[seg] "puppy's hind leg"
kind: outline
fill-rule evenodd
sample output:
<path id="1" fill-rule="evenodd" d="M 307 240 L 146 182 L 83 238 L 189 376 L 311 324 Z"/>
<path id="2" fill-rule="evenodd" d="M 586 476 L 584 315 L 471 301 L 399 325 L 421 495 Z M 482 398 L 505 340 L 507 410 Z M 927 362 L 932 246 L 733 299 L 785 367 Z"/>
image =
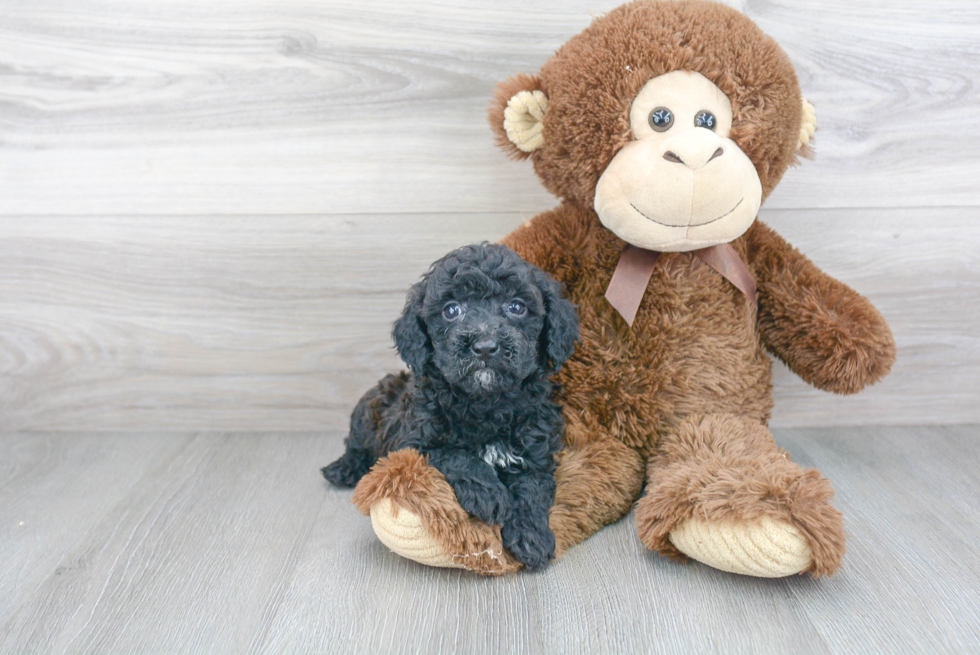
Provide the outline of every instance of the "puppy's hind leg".
<path id="1" fill-rule="evenodd" d="M 377 460 L 377 456 L 371 447 L 375 440 L 376 420 L 372 420 L 372 415 L 378 414 L 371 409 L 383 399 L 377 386 L 362 397 L 352 415 L 350 432 L 345 442 L 346 450 L 340 459 L 321 469 L 322 476 L 335 485 L 345 487 L 354 487 L 361 478 L 366 474 Z"/>
<path id="2" fill-rule="evenodd" d="M 382 438 L 380 434 L 395 435 L 400 434 L 400 423 L 397 416 L 390 415 L 401 396 L 405 392 L 409 377 L 405 373 L 398 375 L 388 375 L 362 397 L 352 413 L 349 435 L 345 441 L 346 451 L 340 459 L 321 469 L 323 476 L 334 485 L 345 487 L 354 487 L 376 462 L 379 456 L 385 454 L 395 445 Z"/>
<path id="3" fill-rule="evenodd" d="M 377 459 L 369 450 L 349 447 L 341 458 L 329 465 L 322 468 L 321 472 L 326 479 L 335 485 L 343 487 L 354 487 L 361 478 L 368 472 Z"/>

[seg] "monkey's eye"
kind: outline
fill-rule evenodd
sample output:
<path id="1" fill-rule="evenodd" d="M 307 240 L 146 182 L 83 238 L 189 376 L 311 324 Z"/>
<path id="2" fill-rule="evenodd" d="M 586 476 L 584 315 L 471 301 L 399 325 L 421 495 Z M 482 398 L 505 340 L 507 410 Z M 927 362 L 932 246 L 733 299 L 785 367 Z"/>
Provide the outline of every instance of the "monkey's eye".
<path id="1" fill-rule="evenodd" d="M 653 130 L 659 132 L 667 131 L 673 125 L 674 119 L 671 111 L 665 107 L 657 107 L 649 114 L 649 123 Z"/>
<path id="2" fill-rule="evenodd" d="M 508 313 L 514 316 L 522 316 L 526 313 L 527 309 L 524 303 L 518 299 L 514 299 L 508 304 L 506 309 Z"/>
<path id="3" fill-rule="evenodd" d="M 462 316 L 463 310 L 460 304 L 456 302 L 449 302 L 444 308 L 442 314 L 445 319 L 452 322 Z"/>
<path id="4" fill-rule="evenodd" d="M 714 115 L 706 110 L 702 110 L 695 115 L 694 123 L 696 127 L 703 127 L 714 131 L 716 124 L 716 119 Z"/>

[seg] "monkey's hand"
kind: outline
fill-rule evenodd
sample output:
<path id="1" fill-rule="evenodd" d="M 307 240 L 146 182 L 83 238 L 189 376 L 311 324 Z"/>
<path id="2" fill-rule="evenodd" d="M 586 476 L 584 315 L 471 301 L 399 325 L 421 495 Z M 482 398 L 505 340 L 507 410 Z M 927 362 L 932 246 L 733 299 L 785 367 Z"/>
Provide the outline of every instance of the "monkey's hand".
<path id="1" fill-rule="evenodd" d="M 896 346 L 888 324 L 869 300 L 844 284 L 826 274 L 764 224 L 756 221 L 748 233 L 748 263 L 757 275 L 759 308 L 758 323 L 764 345 L 801 378 L 818 388 L 840 394 L 854 393 L 884 377 L 895 360 Z"/>
<path id="2" fill-rule="evenodd" d="M 382 458 L 358 484 L 352 500 L 364 514 L 370 514 L 376 535 L 390 549 L 401 556 L 429 566 L 469 569 L 481 575 L 501 575 L 515 572 L 523 566 L 502 546 L 500 529 L 473 518 L 460 506 L 452 489 L 441 472 L 431 466 L 416 449 L 403 449 Z"/>

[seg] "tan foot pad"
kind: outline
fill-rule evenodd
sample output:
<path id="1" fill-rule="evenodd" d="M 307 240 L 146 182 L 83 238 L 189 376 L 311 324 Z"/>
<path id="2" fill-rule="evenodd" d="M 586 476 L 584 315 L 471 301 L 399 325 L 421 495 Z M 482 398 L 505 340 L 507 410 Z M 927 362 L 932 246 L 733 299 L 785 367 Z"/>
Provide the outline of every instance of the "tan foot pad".
<path id="1" fill-rule="evenodd" d="M 466 568 L 460 563 L 455 562 L 453 557 L 445 551 L 444 547 L 425 531 L 419 516 L 401 507 L 396 515 L 391 499 L 383 499 L 372 506 L 370 512 L 373 528 L 380 541 L 398 555 L 428 566 L 455 568 Z"/>
<path id="2" fill-rule="evenodd" d="M 757 577 L 776 578 L 800 573 L 811 567 L 813 556 L 809 542 L 794 525 L 763 517 L 757 522 L 740 524 L 714 523 L 696 519 L 688 519 L 670 532 L 669 539 L 674 546 L 686 555 L 709 566 L 728 572 Z"/>

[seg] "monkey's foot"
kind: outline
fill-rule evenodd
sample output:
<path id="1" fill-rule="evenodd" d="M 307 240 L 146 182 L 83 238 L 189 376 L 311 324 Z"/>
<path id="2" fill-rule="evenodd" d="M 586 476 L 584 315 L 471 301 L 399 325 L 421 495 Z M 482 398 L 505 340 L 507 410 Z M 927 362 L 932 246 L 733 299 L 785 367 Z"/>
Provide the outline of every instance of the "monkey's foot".
<path id="1" fill-rule="evenodd" d="M 681 553 L 714 568 L 733 573 L 758 577 L 772 578 L 783 577 L 805 572 L 813 563 L 813 553 L 808 541 L 794 525 L 764 516 L 757 522 L 731 523 L 712 522 L 691 518 L 669 532 L 669 540 Z"/>
<path id="2" fill-rule="evenodd" d="M 503 548 L 499 527 L 489 526 L 470 516 L 460 507 L 452 489 L 440 472 L 429 465 L 421 454 L 412 448 L 392 453 L 378 462 L 356 487 L 353 501 L 363 513 L 370 515 L 376 535 L 387 547 L 400 556 L 430 566 L 468 569 L 482 575 L 500 575 L 517 571 L 522 565 Z"/>
<path id="3" fill-rule="evenodd" d="M 370 513 L 373 528 L 379 540 L 395 553 L 403 557 L 428 566 L 450 568 L 463 568 L 462 564 L 455 561 L 442 545 L 426 531 L 419 516 L 407 510 L 397 508 L 389 498 L 385 498 L 370 507 Z"/>
<path id="4" fill-rule="evenodd" d="M 790 460 L 787 453 L 778 449 L 765 425 L 730 414 L 689 418 L 661 442 L 660 451 L 649 461 L 647 494 L 636 505 L 636 519 L 641 541 L 651 549 L 678 559 L 693 558 L 717 569 L 759 577 L 780 577 L 806 572 L 816 576 L 833 574 L 840 566 L 845 544 L 842 515 L 829 504 L 833 493 L 830 483 L 814 469 L 805 470 Z"/>

